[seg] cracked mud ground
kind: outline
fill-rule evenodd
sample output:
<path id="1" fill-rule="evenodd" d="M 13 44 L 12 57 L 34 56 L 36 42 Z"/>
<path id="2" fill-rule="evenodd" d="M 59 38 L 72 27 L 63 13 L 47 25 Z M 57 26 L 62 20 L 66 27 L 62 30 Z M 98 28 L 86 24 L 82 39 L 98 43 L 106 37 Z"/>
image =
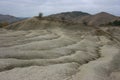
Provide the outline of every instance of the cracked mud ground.
<path id="1" fill-rule="evenodd" d="M 120 80 L 120 50 L 119 46 L 120 46 L 114 39 L 109 39 L 116 37 L 118 40 L 120 36 L 120 28 L 115 28 L 114 30 L 118 30 L 117 31 L 111 32 L 110 31 L 111 36 L 110 38 L 104 34 L 98 35 L 96 35 L 95 30 L 91 29 L 92 30 L 70 30 L 59 28 L 54 29 L 33 30 L 24 31 L 20 31 L 8 30 L 0 29 L 0 80 Z M 114 28 L 109 28 L 110 30 L 113 31 L 113 29 Z"/>

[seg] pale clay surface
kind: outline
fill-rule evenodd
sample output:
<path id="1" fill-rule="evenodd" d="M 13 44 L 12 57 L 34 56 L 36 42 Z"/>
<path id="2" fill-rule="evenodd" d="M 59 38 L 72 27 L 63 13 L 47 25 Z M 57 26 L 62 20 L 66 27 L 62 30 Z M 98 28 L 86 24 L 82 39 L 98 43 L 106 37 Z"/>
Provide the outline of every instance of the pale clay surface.
<path id="1" fill-rule="evenodd" d="M 87 32 L 81 31 L 70 31 L 60 29 L 48 30 L 42 29 L 44 30 L 38 30 L 18 31 L 0 29 L 0 80 L 120 80 L 120 49 L 119 44 L 114 41 L 103 35 L 97 36 L 98 35 L 93 35 L 93 31 L 85 31 Z M 120 36 L 120 28 L 119 31 L 115 33 L 111 33 L 113 37 L 119 38 Z"/>

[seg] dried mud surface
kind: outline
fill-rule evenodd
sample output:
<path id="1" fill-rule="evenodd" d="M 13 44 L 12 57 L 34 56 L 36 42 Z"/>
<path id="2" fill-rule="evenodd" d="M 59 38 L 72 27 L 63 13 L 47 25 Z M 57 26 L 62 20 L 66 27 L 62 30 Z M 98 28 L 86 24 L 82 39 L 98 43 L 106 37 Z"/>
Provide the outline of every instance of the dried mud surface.
<path id="1" fill-rule="evenodd" d="M 109 31 L 98 36 L 95 29 L 87 30 L 71 30 L 59 28 L 55 28 L 57 29 L 49 29 L 35 30 L 19 31 L 0 29 L 0 80 L 120 80 L 120 49 L 119 45 L 120 33 L 120 28 L 101 28 L 102 30 Z"/>

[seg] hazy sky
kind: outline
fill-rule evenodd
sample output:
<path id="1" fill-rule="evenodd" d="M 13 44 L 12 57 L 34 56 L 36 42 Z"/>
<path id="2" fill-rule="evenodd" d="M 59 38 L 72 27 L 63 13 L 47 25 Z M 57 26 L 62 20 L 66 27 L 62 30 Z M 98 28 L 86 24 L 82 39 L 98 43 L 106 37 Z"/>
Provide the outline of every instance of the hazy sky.
<path id="1" fill-rule="evenodd" d="M 70 11 L 80 11 L 87 12 L 93 14 L 103 11 L 111 13 L 115 15 L 116 15 L 120 16 L 120 0 L 0 0 L 0 13 L 3 14 L 8 14 L 20 17 L 29 17 L 33 16 L 38 15 L 39 12 L 43 12 L 45 16 L 46 15 L 47 15 L 55 13 Z"/>

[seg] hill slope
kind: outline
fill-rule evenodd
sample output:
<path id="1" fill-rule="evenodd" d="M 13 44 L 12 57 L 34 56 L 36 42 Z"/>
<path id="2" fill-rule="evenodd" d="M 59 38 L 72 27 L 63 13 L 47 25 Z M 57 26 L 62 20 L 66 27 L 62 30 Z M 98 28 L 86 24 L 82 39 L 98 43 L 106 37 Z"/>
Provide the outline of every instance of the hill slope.
<path id="1" fill-rule="evenodd" d="M 32 30 L 39 29 L 54 28 L 60 27 L 63 28 L 70 28 L 68 29 L 72 28 L 75 29 L 81 27 L 79 26 L 83 26 L 85 25 L 81 24 L 74 23 L 70 21 L 66 21 L 58 20 L 57 18 L 57 20 L 54 18 L 47 18 L 45 17 L 44 19 L 44 17 L 40 19 L 35 17 L 28 19 L 17 22 L 12 24 L 5 27 L 6 29 L 21 30 Z"/>
<path id="2" fill-rule="evenodd" d="M 48 28 L 57 27 L 61 25 L 65 25 L 64 24 L 58 21 L 52 21 L 44 19 L 42 19 L 40 20 L 34 17 L 34 18 L 27 19 L 22 21 L 17 22 L 6 27 L 7 29 L 11 29 L 22 30 L 28 30 L 41 29 Z"/>
<path id="3" fill-rule="evenodd" d="M 48 16 L 48 17 L 60 19 L 60 21 L 63 17 L 65 20 L 72 20 L 72 21 L 76 18 L 78 17 L 81 18 L 85 16 L 87 16 L 91 14 L 79 11 L 74 11 L 72 12 L 67 12 L 55 14 Z"/>
<path id="4" fill-rule="evenodd" d="M 79 21 L 82 22 L 80 21 L 85 22 L 89 25 L 94 25 L 98 26 L 96 25 L 106 24 L 106 23 L 114 21 L 120 19 L 118 17 L 111 14 L 104 12 L 99 13 L 94 15 L 92 15 L 85 17 L 84 17 Z"/>

